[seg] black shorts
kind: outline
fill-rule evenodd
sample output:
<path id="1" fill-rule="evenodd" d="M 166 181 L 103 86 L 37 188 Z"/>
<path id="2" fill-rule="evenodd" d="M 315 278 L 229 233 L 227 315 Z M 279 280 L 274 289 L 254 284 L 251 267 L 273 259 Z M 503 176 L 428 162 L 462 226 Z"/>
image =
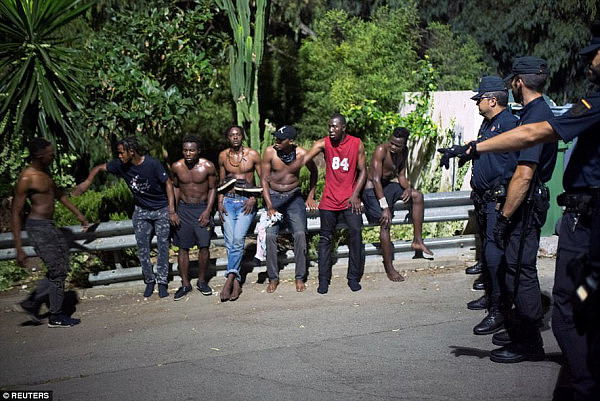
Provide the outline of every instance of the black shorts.
<path id="1" fill-rule="evenodd" d="M 184 249 L 189 249 L 196 245 L 200 248 L 209 247 L 214 225 L 212 215 L 209 221 L 208 225 L 204 227 L 200 226 L 199 221 L 200 216 L 206 209 L 207 203 L 186 203 L 179 201 L 177 209 L 177 213 L 180 221 L 180 226 L 174 231 L 173 240 L 174 245 Z"/>
<path id="2" fill-rule="evenodd" d="M 362 200 L 367 218 L 370 224 L 378 223 L 382 215 L 382 210 L 380 206 L 379 201 L 375 193 L 373 188 L 363 190 L 362 195 Z M 391 182 L 383 186 L 383 192 L 393 216 L 393 206 L 401 197 L 404 191 L 402 187 L 396 182 Z"/>

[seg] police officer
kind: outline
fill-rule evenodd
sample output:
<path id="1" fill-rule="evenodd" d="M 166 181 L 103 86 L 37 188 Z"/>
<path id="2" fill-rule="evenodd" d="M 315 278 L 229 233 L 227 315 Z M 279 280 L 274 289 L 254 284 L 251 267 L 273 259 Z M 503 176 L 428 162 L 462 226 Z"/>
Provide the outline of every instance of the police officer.
<path id="1" fill-rule="evenodd" d="M 500 309 L 501 287 L 503 283 L 504 263 L 503 250 L 498 247 L 493 236 L 493 229 L 496 223 L 497 209 L 502 206 L 506 192 L 506 184 L 514 172 L 516 165 L 516 153 L 488 153 L 473 161 L 471 184 L 472 189 L 471 198 L 474 203 L 477 219 L 479 235 L 483 243 L 482 255 L 486 286 L 486 294 L 480 298 L 467 304 L 468 308 L 473 310 L 482 309 L 488 309 L 488 314 L 473 330 L 474 334 L 479 335 L 493 334 L 502 328 L 504 319 Z M 507 109 L 508 95 L 504 81 L 498 76 L 484 76 L 481 80 L 476 94 L 471 99 L 476 101 L 480 113 L 484 118 L 478 134 L 478 141 L 482 141 L 514 128 L 517 123 L 517 118 Z"/>
<path id="2" fill-rule="evenodd" d="M 501 247 L 506 240 L 505 254 L 507 266 L 505 278 L 506 289 L 505 296 L 505 305 L 509 307 L 514 302 L 515 308 L 511 311 L 504 311 L 509 314 L 505 325 L 508 331 L 495 334 L 492 340 L 494 344 L 503 346 L 491 352 L 491 360 L 500 363 L 509 363 L 527 360 L 544 360 L 543 343 L 539 328 L 542 323 L 541 293 L 537 273 L 536 263 L 541 228 L 545 222 L 549 203 L 549 195 L 544 183 L 550 180 L 556 161 L 557 143 L 539 145 L 520 151 L 517 158 L 517 166 L 508 186 L 506 200 L 499 214 L 494 231 L 496 241 Z M 542 92 L 547 80 L 548 68 L 545 60 L 528 56 L 515 59 L 513 63 L 512 72 L 505 80 L 509 82 L 515 100 L 523 105 L 518 125 L 550 120 L 554 115 L 542 97 Z"/>
<path id="3" fill-rule="evenodd" d="M 566 206 L 560 227 L 553 295 L 552 329 L 566 360 L 576 400 L 600 400 L 599 384 L 600 380 L 598 322 L 598 294 L 586 293 L 594 302 L 595 319 L 586 321 L 582 331 L 577 329 L 574 307 L 575 294 L 583 295 L 580 279 L 587 274 L 575 271 L 572 262 L 580 255 L 588 255 L 591 261 L 589 265 L 598 267 L 600 259 L 600 157 L 600 93 L 595 93 L 580 100 L 568 113 L 553 120 L 525 125 L 481 143 L 440 150 L 450 157 L 458 156 L 464 161 L 485 152 L 513 151 L 526 148 L 534 144 L 579 138 L 563 178 L 565 194 L 560 196 L 560 203 Z M 600 85 L 600 34 L 592 38 L 592 43 L 580 52 L 589 62 L 588 79 L 596 85 Z"/>

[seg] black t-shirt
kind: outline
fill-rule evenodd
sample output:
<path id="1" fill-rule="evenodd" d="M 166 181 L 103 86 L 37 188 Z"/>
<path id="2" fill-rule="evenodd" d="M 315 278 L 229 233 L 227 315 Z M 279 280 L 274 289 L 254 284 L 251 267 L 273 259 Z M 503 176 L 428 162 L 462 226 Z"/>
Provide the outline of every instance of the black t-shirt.
<path id="1" fill-rule="evenodd" d="M 582 99 L 571 108 L 569 112 L 549 122 L 557 134 L 566 142 L 570 141 L 577 137 L 579 138 L 574 148 L 563 177 L 563 186 L 566 191 L 574 191 L 585 188 L 600 187 L 600 93 L 595 93 L 590 96 Z"/>
<path id="2" fill-rule="evenodd" d="M 106 164 L 107 171 L 124 179 L 134 196 L 134 204 L 146 209 L 155 210 L 168 206 L 168 200 L 165 189 L 165 183 L 168 177 L 163 167 L 158 160 L 145 154 L 144 161 L 139 165 L 134 165 L 130 163 L 124 164 L 118 159 L 112 160 Z"/>
<path id="3" fill-rule="evenodd" d="M 537 170 L 539 179 L 544 183 L 550 180 L 555 166 L 557 155 L 558 145 L 555 141 L 551 143 L 539 144 L 520 151 L 518 158 L 518 162 L 531 162 L 537 164 Z M 520 112 L 520 119 L 517 125 L 523 125 L 527 124 L 553 120 L 554 116 L 550 108 L 541 96 L 526 104 Z"/>
<path id="4" fill-rule="evenodd" d="M 491 189 L 498 184 L 505 184 L 513 174 L 516 167 L 517 152 L 497 153 L 490 153 L 482 153 L 479 158 L 473 160 L 471 184 L 472 188 L 476 190 L 482 191 Z M 480 142 L 512 129 L 517 125 L 517 119 L 507 108 L 489 120 L 484 120 L 480 128 L 477 141 Z"/>

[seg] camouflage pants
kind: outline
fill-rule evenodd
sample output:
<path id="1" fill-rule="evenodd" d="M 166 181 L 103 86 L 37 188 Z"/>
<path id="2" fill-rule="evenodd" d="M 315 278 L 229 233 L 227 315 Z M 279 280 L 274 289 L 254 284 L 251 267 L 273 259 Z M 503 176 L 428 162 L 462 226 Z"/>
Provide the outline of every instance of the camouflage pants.
<path id="1" fill-rule="evenodd" d="M 47 220 L 27 219 L 25 226 L 29 239 L 35 249 L 37 254 L 43 261 L 47 268 L 47 279 L 42 280 L 38 285 L 35 292 L 42 294 L 48 294 L 49 298 L 49 307 L 51 315 L 57 315 L 62 313 L 62 307 L 64 299 L 64 285 L 69 268 L 69 248 L 68 243 L 62 231 L 54 225 L 53 220 Z"/>
<path id="2" fill-rule="evenodd" d="M 134 211 L 132 218 L 140 262 L 142 266 L 142 271 L 145 283 L 149 283 L 156 282 L 160 284 L 168 284 L 169 262 L 169 242 L 170 228 L 168 210 L 168 206 L 157 210 L 153 210 L 145 209 L 136 205 Z M 150 250 L 153 234 L 156 234 L 158 249 L 157 272 L 155 277 L 150 259 Z"/>

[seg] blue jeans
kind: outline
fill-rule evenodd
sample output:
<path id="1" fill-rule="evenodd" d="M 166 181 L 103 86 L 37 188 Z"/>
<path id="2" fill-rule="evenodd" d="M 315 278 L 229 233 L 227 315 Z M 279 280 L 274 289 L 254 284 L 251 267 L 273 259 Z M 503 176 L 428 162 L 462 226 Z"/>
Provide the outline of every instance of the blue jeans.
<path id="1" fill-rule="evenodd" d="M 132 219 L 138 251 L 138 255 L 142 269 L 145 284 L 157 282 L 159 284 L 168 284 L 169 264 L 169 245 L 170 227 L 168 211 L 168 206 L 155 210 L 146 209 L 136 205 L 133 214 Z M 155 278 L 150 259 L 150 252 L 151 242 L 153 234 L 156 234 L 158 247 L 157 270 L 157 274 Z"/>
<path id="2" fill-rule="evenodd" d="M 256 213 L 256 206 L 250 214 L 244 214 L 243 209 L 243 204 L 249 198 L 235 194 L 227 194 L 224 198 L 223 205 L 227 214 L 224 218 L 223 228 L 225 243 L 228 259 L 227 270 L 225 274 L 226 278 L 231 273 L 235 274 L 237 279 L 241 281 L 240 272 L 242 258 L 244 251 L 245 237 Z"/>
<path id="3" fill-rule="evenodd" d="M 306 239 L 307 218 L 306 215 L 306 206 L 299 187 L 290 191 L 280 192 L 271 190 L 270 193 L 273 208 L 283 215 L 283 220 L 266 229 L 266 249 L 267 271 L 270 282 L 279 280 L 279 271 L 277 257 L 278 253 L 277 244 L 277 237 L 281 226 L 287 223 L 292 230 L 294 241 L 295 271 L 295 280 L 304 279 L 306 274 L 306 256 L 307 252 Z"/>

